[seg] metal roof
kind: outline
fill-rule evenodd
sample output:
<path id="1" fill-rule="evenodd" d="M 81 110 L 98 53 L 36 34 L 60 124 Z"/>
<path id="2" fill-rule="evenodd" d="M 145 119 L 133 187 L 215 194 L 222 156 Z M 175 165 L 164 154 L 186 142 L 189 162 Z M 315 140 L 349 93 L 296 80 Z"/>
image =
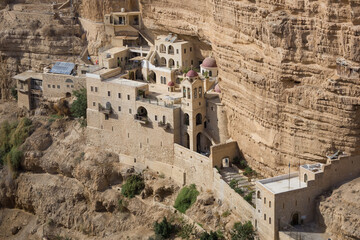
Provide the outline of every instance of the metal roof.
<path id="1" fill-rule="evenodd" d="M 55 64 L 50 71 L 50 73 L 60 74 L 71 75 L 75 67 L 75 65 L 74 63 L 66 62 L 56 62 Z"/>

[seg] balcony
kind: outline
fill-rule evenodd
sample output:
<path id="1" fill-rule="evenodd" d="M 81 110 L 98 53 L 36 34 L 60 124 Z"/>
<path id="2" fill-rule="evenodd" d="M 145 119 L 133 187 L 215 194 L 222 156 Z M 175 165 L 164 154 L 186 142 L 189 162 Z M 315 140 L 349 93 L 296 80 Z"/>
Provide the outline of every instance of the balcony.
<path id="1" fill-rule="evenodd" d="M 112 109 L 111 105 L 107 103 L 106 106 L 107 107 L 103 107 L 100 103 L 99 106 L 99 112 L 104 113 L 102 114 L 106 114 L 108 115 L 112 113 Z"/>
<path id="2" fill-rule="evenodd" d="M 158 127 L 161 127 L 165 130 L 169 130 L 171 127 L 169 123 L 165 123 L 161 121 L 159 122 L 158 123 Z"/>
<path id="3" fill-rule="evenodd" d="M 135 114 L 134 116 L 134 120 L 138 122 L 143 125 L 145 125 L 149 123 L 149 120 L 147 116 L 142 116 L 138 114 Z"/>

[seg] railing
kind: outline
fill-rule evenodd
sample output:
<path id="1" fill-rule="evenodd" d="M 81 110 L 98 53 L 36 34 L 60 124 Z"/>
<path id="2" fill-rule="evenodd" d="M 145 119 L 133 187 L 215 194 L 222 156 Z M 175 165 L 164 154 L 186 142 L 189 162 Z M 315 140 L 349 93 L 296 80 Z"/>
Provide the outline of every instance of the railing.
<path id="1" fill-rule="evenodd" d="M 159 122 L 158 123 L 158 127 L 161 127 L 165 130 L 167 130 L 171 128 L 170 124 L 168 123 L 166 123 L 161 121 Z"/>
<path id="2" fill-rule="evenodd" d="M 105 114 L 111 114 L 112 110 L 112 108 L 108 108 L 104 107 L 100 104 L 99 105 L 99 111 Z"/>
<path id="3" fill-rule="evenodd" d="M 143 116 L 136 114 L 134 116 L 134 120 L 140 122 L 142 124 L 146 124 L 150 121 L 149 120 L 147 116 Z"/>
<path id="4" fill-rule="evenodd" d="M 159 101 L 158 99 L 145 98 L 138 96 L 136 99 L 137 101 L 151 104 L 160 106 L 168 108 L 173 108 L 171 109 L 177 108 L 181 106 L 180 104 L 168 103 L 163 101 Z"/>

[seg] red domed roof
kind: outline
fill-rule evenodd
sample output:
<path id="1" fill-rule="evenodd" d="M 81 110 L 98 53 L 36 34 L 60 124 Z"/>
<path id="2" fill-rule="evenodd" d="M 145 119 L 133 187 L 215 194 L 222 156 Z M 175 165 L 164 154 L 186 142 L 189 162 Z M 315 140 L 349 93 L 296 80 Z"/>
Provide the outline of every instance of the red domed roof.
<path id="1" fill-rule="evenodd" d="M 216 84 L 214 88 L 214 91 L 218 93 L 221 93 L 221 90 L 219 84 Z"/>
<path id="2" fill-rule="evenodd" d="M 186 74 L 186 77 L 191 77 L 189 78 L 196 77 L 199 75 L 195 72 L 197 71 L 191 70 Z"/>
<path id="3" fill-rule="evenodd" d="M 172 86 L 171 87 L 176 85 L 173 83 L 175 82 L 170 81 L 169 83 L 168 81 L 168 86 Z"/>
<path id="4" fill-rule="evenodd" d="M 216 60 L 214 58 L 208 57 L 206 58 L 205 58 L 202 64 L 202 67 L 209 68 L 216 68 L 217 66 Z"/>

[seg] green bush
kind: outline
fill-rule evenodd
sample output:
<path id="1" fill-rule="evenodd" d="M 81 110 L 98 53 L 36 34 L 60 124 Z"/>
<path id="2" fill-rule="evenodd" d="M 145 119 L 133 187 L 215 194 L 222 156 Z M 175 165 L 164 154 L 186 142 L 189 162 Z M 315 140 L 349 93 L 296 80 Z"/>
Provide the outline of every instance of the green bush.
<path id="1" fill-rule="evenodd" d="M 11 90 L 11 94 L 14 99 L 18 100 L 18 93 L 15 87 L 12 87 Z"/>
<path id="2" fill-rule="evenodd" d="M 246 196 L 242 197 L 248 202 L 252 204 L 252 200 L 253 192 L 248 193 Z"/>
<path id="3" fill-rule="evenodd" d="M 17 121 L 10 123 L 6 121 L 1 124 L 0 129 L 0 163 L 1 165 L 5 164 L 9 164 L 10 169 L 15 172 L 19 169 L 21 161 L 23 157 L 23 153 L 19 149 L 20 145 L 24 143 L 27 137 L 31 134 L 32 128 L 32 122 L 28 118 L 24 118 L 19 121 Z"/>
<path id="4" fill-rule="evenodd" d="M 235 190 L 235 192 L 242 196 L 244 195 L 244 192 L 241 188 L 237 187 L 233 190 Z"/>
<path id="5" fill-rule="evenodd" d="M 239 180 L 233 179 L 232 179 L 229 184 L 229 186 L 233 189 L 237 188 Z"/>
<path id="6" fill-rule="evenodd" d="M 154 231 L 157 239 L 166 239 L 170 237 L 171 235 L 171 234 L 175 233 L 175 226 L 168 222 L 165 216 L 162 221 L 163 222 L 158 223 L 157 220 L 154 224 Z"/>
<path id="7" fill-rule="evenodd" d="M 254 171 L 251 167 L 247 166 L 244 171 L 244 175 L 248 177 L 255 176 L 256 175 L 256 171 Z"/>
<path id="8" fill-rule="evenodd" d="M 23 152 L 17 149 L 17 147 L 13 147 L 7 156 L 7 161 L 9 164 L 12 171 L 15 172 L 20 168 L 20 164 L 23 157 Z"/>
<path id="9" fill-rule="evenodd" d="M 141 193 L 141 192 L 145 187 L 144 179 L 142 178 L 140 174 L 138 175 L 133 175 L 129 177 L 126 181 L 126 182 L 122 187 L 121 193 L 126 197 L 131 198 L 132 198 Z"/>
<path id="10" fill-rule="evenodd" d="M 77 118 L 81 118 L 86 119 L 87 100 L 87 95 L 86 90 L 87 89 L 83 88 L 82 89 L 74 91 L 73 90 L 73 94 L 76 98 L 76 100 L 72 103 L 71 108 L 71 112 L 73 117 Z"/>
<path id="11" fill-rule="evenodd" d="M 255 232 L 251 222 L 249 221 L 244 224 L 243 224 L 239 222 L 235 223 L 231 232 L 232 240 L 254 240 Z"/>
<path id="12" fill-rule="evenodd" d="M 193 234 L 194 236 L 196 231 L 195 224 L 196 223 L 191 223 L 193 224 L 183 222 L 181 226 L 180 231 L 179 230 L 178 236 L 182 238 L 183 239 L 190 239 Z"/>
<path id="13" fill-rule="evenodd" d="M 127 210 L 128 202 L 124 199 L 119 199 L 118 202 L 118 210 L 121 212 L 125 212 Z"/>
<path id="14" fill-rule="evenodd" d="M 195 203 L 198 195 L 199 195 L 199 193 L 196 188 L 195 184 L 192 184 L 192 185 L 182 188 L 175 201 L 174 207 L 179 211 L 182 213 L 185 213 L 187 209 L 188 209 L 192 206 L 191 205 Z"/>
<path id="15" fill-rule="evenodd" d="M 218 236 L 217 232 L 215 232 L 211 231 L 210 233 L 206 232 L 203 232 L 200 236 L 200 240 L 216 240 L 221 239 Z"/>
<path id="16" fill-rule="evenodd" d="M 239 168 L 241 169 L 245 169 L 247 166 L 247 162 L 245 160 L 241 160 L 239 163 Z"/>

